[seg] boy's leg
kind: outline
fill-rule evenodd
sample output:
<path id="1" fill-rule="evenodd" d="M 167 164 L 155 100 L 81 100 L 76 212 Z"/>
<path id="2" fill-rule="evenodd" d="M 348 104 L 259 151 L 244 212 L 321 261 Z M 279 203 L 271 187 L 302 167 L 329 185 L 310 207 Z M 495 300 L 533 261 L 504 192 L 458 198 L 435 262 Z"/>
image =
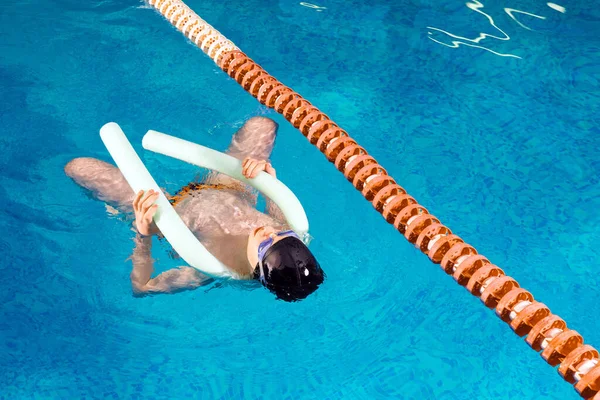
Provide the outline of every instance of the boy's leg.
<path id="1" fill-rule="evenodd" d="M 248 157 L 260 160 L 268 160 L 272 152 L 277 134 L 278 124 L 274 121 L 265 117 L 253 117 L 248 120 L 234 135 L 227 151 L 227 153 L 240 160 L 242 160 Z"/>
<path id="2" fill-rule="evenodd" d="M 100 160 L 92 158 L 77 158 L 70 161 L 65 167 L 65 173 L 79 185 L 91 191 L 95 197 L 117 207 L 124 212 L 133 212 L 132 203 L 134 196 L 133 191 L 118 168 L 110 164 Z"/>

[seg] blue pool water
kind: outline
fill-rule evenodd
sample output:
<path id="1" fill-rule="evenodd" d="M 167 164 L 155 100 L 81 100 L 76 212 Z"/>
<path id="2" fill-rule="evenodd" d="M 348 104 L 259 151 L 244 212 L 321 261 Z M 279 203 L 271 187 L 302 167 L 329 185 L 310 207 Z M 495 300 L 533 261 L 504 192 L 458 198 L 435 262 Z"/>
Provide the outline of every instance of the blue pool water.
<path id="1" fill-rule="evenodd" d="M 415 249 L 376 213 L 329 162 L 280 116 L 258 104 L 157 13 L 140 1 L 27 0 L 0 4 L 0 230 L 0 399 L 253 399 L 577 399 L 575 391 L 497 317 Z M 565 14 L 540 1 L 483 2 L 399 0 L 329 0 L 314 5 L 286 0 L 209 1 L 189 0 L 190 7 L 226 35 L 266 69 L 319 107 L 368 149 L 396 180 L 442 221 L 517 280 L 596 347 L 600 347 L 600 287 L 597 283 L 600 235 L 600 158 L 600 11 L 589 2 L 568 0 Z M 129 279 L 132 232 L 123 220 L 107 217 L 106 210 L 63 175 L 62 168 L 72 157 L 89 156 L 110 160 L 97 132 L 106 121 L 118 121 L 141 154 L 140 137 L 151 128 L 222 149 L 246 118 L 260 113 L 280 122 L 280 136 L 272 159 L 280 177 L 300 196 L 312 224 L 313 248 L 328 276 L 325 286 L 304 302 L 292 304 L 277 301 L 265 290 L 227 283 L 176 295 L 138 299 L 131 296 Z M 157 155 L 143 154 L 147 166 L 170 191 L 188 182 L 197 172 L 192 168 Z M 176 265 L 164 247 L 154 248 L 160 271 Z"/>

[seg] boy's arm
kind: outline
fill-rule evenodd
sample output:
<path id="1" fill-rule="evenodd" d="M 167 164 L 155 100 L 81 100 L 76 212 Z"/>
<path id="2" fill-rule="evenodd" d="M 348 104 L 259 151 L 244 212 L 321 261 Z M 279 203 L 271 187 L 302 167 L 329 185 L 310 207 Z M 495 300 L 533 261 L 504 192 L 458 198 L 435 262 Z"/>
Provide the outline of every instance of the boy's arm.
<path id="1" fill-rule="evenodd" d="M 264 160 L 257 160 L 250 158 L 246 158 L 242 164 L 242 172 L 245 177 L 250 179 L 256 177 L 259 172 L 263 171 L 276 178 L 276 171 L 268 161 Z M 266 201 L 266 212 L 272 217 L 283 224 L 287 225 L 286 219 L 280 208 L 271 200 L 267 196 Z"/>
<path id="2" fill-rule="evenodd" d="M 278 221 L 287 226 L 287 222 L 285 217 L 283 213 L 276 203 L 271 200 L 267 197 L 265 195 L 266 201 L 266 211 L 268 215 L 269 215 Z"/>
<path id="3" fill-rule="evenodd" d="M 184 267 L 169 270 L 160 274 L 156 278 L 151 278 L 154 271 L 154 262 L 151 256 L 152 235 L 159 232 L 152 219 L 158 207 L 153 203 L 157 200 L 159 193 L 152 190 L 146 192 L 139 191 L 132 202 L 136 218 L 135 224 L 137 232 L 134 240 L 135 244 L 132 256 L 133 269 L 130 276 L 133 290 L 135 295 L 142 295 L 154 293 L 171 293 L 184 290 L 194 289 L 206 282 L 209 279 L 191 267 Z"/>
<path id="4" fill-rule="evenodd" d="M 133 291 L 136 296 L 143 296 L 148 294 L 171 293 L 187 290 L 191 290 L 208 283 L 211 279 L 205 276 L 193 268 L 189 267 L 185 267 L 175 268 L 164 272 L 153 278 L 150 278 L 154 270 L 154 261 L 151 256 L 152 238 L 148 236 L 144 236 L 137 234 L 134 240 L 135 246 L 131 257 L 133 265 L 133 269 L 131 273 L 131 280 Z"/>

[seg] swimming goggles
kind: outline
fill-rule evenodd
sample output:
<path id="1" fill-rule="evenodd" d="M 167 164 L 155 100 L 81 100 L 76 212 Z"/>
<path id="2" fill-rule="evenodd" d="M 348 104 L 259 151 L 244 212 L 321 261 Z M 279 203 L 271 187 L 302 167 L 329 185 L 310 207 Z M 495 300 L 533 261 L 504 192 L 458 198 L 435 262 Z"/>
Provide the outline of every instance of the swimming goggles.
<path id="1" fill-rule="evenodd" d="M 267 251 L 273 244 L 273 238 L 269 237 L 260 243 L 258 247 L 258 257 L 259 263 L 262 261 Z M 276 237 L 280 237 L 291 236 L 300 239 L 300 237 L 292 230 L 287 230 L 276 233 Z"/>

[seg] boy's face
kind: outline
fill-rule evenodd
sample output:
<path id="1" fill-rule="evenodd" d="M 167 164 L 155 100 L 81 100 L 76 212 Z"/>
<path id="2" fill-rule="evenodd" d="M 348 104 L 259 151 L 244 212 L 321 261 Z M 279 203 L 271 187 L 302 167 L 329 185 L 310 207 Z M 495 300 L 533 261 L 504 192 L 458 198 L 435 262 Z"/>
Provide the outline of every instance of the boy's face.
<path id="1" fill-rule="evenodd" d="M 250 235 L 248 239 L 247 250 L 247 255 L 248 261 L 253 268 L 258 264 L 258 250 L 261 243 L 269 238 L 273 238 L 273 244 L 284 238 L 276 236 L 278 230 L 270 226 L 263 226 L 255 229 Z"/>

